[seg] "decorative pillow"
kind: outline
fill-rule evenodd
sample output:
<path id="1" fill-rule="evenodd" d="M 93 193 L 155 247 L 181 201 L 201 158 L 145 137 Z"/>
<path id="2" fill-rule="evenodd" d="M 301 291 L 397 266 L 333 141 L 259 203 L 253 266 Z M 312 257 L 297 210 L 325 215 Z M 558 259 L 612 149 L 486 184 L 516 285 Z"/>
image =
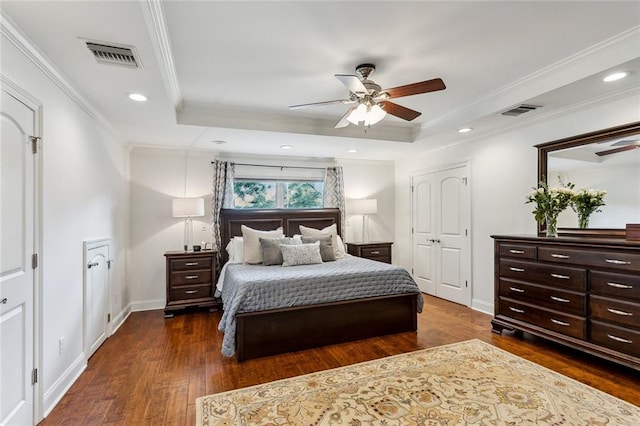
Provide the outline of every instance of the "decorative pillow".
<path id="1" fill-rule="evenodd" d="M 264 238 L 260 237 L 259 239 L 262 251 L 263 261 L 263 265 L 269 266 L 270 265 L 280 265 L 283 263 L 283 259 L 282 252 L 280 248 L 280 244 L 288 245 L 295 244 L 292 238 Z"/>
<path id="2" fill-rule="evenodd" d="M 317 241 L 320 243 L 320 251 L 321 257 L 323 262 L 336 261 L 335 255 L 332 244 L 332 238 L 328 236 L 329 237 L 302 237 L 302 243 L 313 243 Z"/>
<path id="3" fill-rule="evenodd" d="M 320 244 L 319 241 L 310 244 L 292 245 L 287 245 L 281 244 L 280 248 L 282 252 L 283 260 L 282 267 L 290 266 L 314 264 L 318 264 L 322 263 L 322 258 L 320 254 Z"/>
<path id="4" fill-rule="evenodd" d="M 226 246 L 226 250 L 228 254 L 228 263 L 243 263 L 244 254 L 243 251 L 243 237 L 233 237 Z"/>
<path id="5" fill-rule="evenodd" d="M 253 264 L 259 264 L 263 262 L 261 245 L 260 245 L 259 237 L 268 238 L 284 238 L 283 231 L 281 227 L 276 230 L 270 231 L 262 231 L 253 229 L 242 224 L 241 228 L 243 236 L 243 241 L 244 263 Z"/>
<path id="6" fill-rule="evenodd" d="M 346 253 L 344 245 L 340 237 L 337 233 L 337 224 L 333 224 L 320 230 L 313 228 L 306 227 L 302 225 L 298 226 L 303 237 L 323 237 L 330 236 L 332 239 L 332 244 L 334 252 L 335 259 L 340 259 L 344 257 Z"/>

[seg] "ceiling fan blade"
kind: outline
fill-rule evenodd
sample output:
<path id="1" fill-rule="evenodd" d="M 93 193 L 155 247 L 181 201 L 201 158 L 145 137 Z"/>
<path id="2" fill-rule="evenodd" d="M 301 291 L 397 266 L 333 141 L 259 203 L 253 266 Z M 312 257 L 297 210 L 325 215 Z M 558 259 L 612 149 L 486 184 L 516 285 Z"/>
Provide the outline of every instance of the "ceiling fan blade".
<path id="1" fill-rule="evenodd" d="M 622 146 L 635 145 L 640 144 L 640 140 L 621 140 L 610 145 L 611 147 Z"/>
<path id="2" fill-rule="evenodd" d="M 321 106 L 337 104 L 345 104 L 352 103 L 352 101 L 348 99 L 344 99 L 340 100 L 336 100 L 313 103 L 288 106 L 289 109 L 293 109 L 309 107 Z"/>
<path id="3" fill-rule="evenodd" d="M 446 88 L 445 83 L 439 78 L 420 82 L 383 90 L 385 92 L 389 95 L 388 99 L 408 96 L 442 90 Z"/>
<path id="4" fill-rule="evenodd" d="M 391 102 L 387 101 L 383 101 L 378 103 L 382 108 L 385 111 L 390 114 L 408 121 L 412 121 L 422 114 L 419 112 Z"/>
<path id="5" fill-rule="evenodd" d="M 601 156 L 603 156 L 634 149 L 640 148 L 640 144 L 634 144 L 630 145 L 622 146 L 620 147 L 603 151 L 596 152 L 596 155 Z"/>
<path id="6" fill-rule="evenodd" d="M 348 75 L 336 74 L 335 77 L 349 89 L 353 93 L 357 93 L 368 94 L 368 90 L 363 84 L 357 76 L 353 75 Z"/>
<path id="7" fill-rule="evenodd" d="M 350 123 L 347 119 L 347 118 L 351 113 L 354 109 L 356 107 L 352 107 L 346 112 L 335 126 L 334 128 L 342 128 L 347 127 Z"/>

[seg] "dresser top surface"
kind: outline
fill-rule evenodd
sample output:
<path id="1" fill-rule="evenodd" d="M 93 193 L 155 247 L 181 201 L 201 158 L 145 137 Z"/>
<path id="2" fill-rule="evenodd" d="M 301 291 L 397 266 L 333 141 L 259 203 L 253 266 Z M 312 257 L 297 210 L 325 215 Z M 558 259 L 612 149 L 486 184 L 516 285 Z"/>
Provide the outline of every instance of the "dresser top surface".
<path id="1" fill-rule="evenodd" d="M 497 240 L 526 242 L 552 244 L 560 244 L 558 245 L 568 244 L 572 245 L 622 247 L 629 248 L 635 248 L 640 249 L 640 240 L 628 240 L 620 238 L 577 237 L 567 237 L 563 236 L 553 237 L 538 236 L 529 234 L 522 234 L 520 235 L 491 235 L 491 238 Z"/>

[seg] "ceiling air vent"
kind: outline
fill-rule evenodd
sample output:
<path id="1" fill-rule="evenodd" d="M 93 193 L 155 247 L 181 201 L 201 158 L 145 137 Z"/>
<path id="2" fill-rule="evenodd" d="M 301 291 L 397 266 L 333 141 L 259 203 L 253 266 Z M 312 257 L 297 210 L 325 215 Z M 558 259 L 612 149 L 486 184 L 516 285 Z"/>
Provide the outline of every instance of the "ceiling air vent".
<path id="1" fill-rule="evenodd" d="M 518 116 L 527 112 L 540 108 L 540 106 L 534 105 L 529 105 L 523 104 L 508 110 L 501 113 L 501 115 L 510 116 Z"/>
<path id="2" fill-rule="evenodd" d="M 115 65 L 131 68 L 141 68 L 141 64 L 137 57 L 137 53 L 133 46 L 119 45 L 85 41 L 87 47 L 91 52 L 98 63 L 102 64 Z"/>

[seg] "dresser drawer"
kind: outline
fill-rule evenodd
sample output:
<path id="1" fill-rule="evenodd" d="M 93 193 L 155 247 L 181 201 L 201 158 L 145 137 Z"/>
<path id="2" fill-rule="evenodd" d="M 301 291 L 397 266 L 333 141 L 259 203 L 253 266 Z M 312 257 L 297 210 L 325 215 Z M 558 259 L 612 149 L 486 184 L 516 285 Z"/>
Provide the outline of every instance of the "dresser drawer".
<path id="1" fill-rule="evenodd" d="M 552 287 L 581 291 L 585 291 L 586 273 L 585 269 L 535 263 L 500 258 L 500 277 L 505 277 Z"/>
<path id="2" fill-rule="evenodd" d="M 390 247 L 362 247 L 361 250 L 361 256 L 367 258 L 372 259 L 377 257 L 382 258 L 386 258 L 390 256 Z"/>
<path id="3" fill-rule="evenodd" d="M 201 284 L 211 284 L 211 271 L 209 270 L 207 271 L 195 271 L 175 272 L 171 273 L 170 280 L 170 287 L 179 286 Z"/>
<path id="4" fill-rule="evenodd" d="M 212 261 L 210 257 L 204 258 L 180 259 L 172 259 L 170 262 L 170 269 L 175 272 L 176 271 L 192 270 L 205 269 L 211 269 L 211 263 Z"/>
<path id="5" fill-rule="evenodd" d="M 607 268 L 631 271 L 640 271 L 640 254 L 625 252 L 584 250 L 570 249 L 559 247 L 538 247 L 538 259 L 541 260 L 559 263 L 585 265 L 591 268 Z"/>
<path id="6" fill-rule="evenodd" d="M 501 257 L 517 258 L 535 260 L 536 256 L 536 246 L 529 245 L 507 244 L 501 243 L 499 252 Z"/>
<path id="7" fill-rule="evenodd" d="M 640 332 L 625 328 L 592 320 L 590 323 L 590 335 L 589 340 L 593 343 L 624 353 L 637 357 L 640 356 Z"/>
<path id="8" fill-rule="evenodd" d="M 629 302 L 597 296 L 591 296 L 589 305 L 590 307 L 590 316 L 597 319 L 629 326 L 640 329 L 640 303 Z"/>
<path id="9" fill-rule="evenodd" d="M 533 285 L 502 279 L 500 279 L 500 296 L 521 301 L 539 304 L 541 307 L 581 316 L 586 316 L 586 295 L 583 293 L 575 293 L 552 288 Z"/>
<path id="10" fill-rule="evenodd" d="M 586 339 L 586 319 L 579 317 L 534 307 L 509 300 L 504 298 L 500 298 L 499 309 L 500 314 L 520 321 L 536 325 L 546 329 L 555 331 L 562 334 L 580 339 Z"/>
<path id="11" fill-rule="evenodd" d="M 631 275 L 598 271 L 590 271 L 590 290 L 594 294 L 617 297 L 628 299 L 640 300 L 640 276 Z"/>
<path id="12" fill-rule="evenodd" d="M 208 285 L 189 285 L 191 286 L 186 286 L 174 288 L 171 289 L 171 300 L 187 300 L 201 298 L 210 298 L 214 296 L 211 293 L 212 286 Z"/>

